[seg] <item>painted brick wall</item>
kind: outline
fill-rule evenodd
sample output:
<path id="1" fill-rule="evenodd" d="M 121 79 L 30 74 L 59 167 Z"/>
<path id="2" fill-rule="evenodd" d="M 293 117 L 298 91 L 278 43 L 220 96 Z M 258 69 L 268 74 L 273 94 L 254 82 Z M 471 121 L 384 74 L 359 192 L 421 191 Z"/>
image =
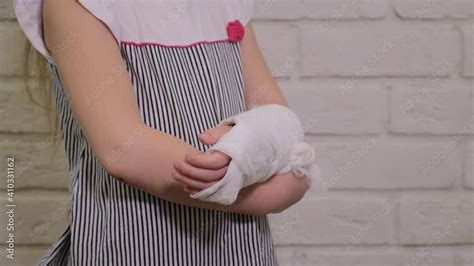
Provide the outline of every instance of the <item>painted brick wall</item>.
<path id="1" fill-rule="evenodd" d="M 307 131 L 307 141 L 314 145 L 323 172 L 325 192 L 311 190 L 300 203 L 281 214 L 270 217 L 280 265 L 362 265 L 366 266 L 393 265 L 447 265 L 466 266 L 474 264 L 474 192 L 474 2 L 466 0 L 260 0 L 255 4 L 254 25 L 263 51 L 291 106 L 299 115 Z M 5 172 L 7 156 L 16 157 L 17 177 L 15 185 L 16 205 L 16 265 L 32 265 L 64 230 L 67 213 L 67 165 L 61 146 L 55 152 L 51 145 L 43 111 L 30 103 L 24 91 L 21 74 L 23 47 L 26 41 L 13 16 L 10 1 L 1 1 L 0 6 L 0 143 L 2 178 Z M 7 216 L 3 210 L 0 215 L 2 247 L 0 265 L 9 265 L 4 257 Z M 1 182 L 2 205 L 6 204 L 4 178 Z"/>

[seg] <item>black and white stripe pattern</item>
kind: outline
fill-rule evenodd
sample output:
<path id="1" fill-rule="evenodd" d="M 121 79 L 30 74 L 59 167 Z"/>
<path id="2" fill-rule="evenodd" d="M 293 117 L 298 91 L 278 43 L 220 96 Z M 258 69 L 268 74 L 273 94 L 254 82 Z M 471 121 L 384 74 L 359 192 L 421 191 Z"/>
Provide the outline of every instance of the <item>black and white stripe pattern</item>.
<path id="1" fill-rule="evenodd" d="M 49 65 L 66 149 L 70 165 L 70 206 L 69 227 L 41 261 L 39 265 L 220 265 L 276 265 L 274 249 L 267 217 L 245 215 L 195 208 L 172 203 L 132 187 L 108 175 L 97 161 L 74 118 L 62 89 L 59 75 L 54 65 Z M 198 44 L 183 48 L 121 43 L 121 51 L 134 87 L 142 119 L 148 125 L 178 137 L 204 152 L 210 147 L 197 141 L 199 133 L 216 125 L 220 120 L 245 110 L 240 55 L 240 43 L 216 42 Z"/>

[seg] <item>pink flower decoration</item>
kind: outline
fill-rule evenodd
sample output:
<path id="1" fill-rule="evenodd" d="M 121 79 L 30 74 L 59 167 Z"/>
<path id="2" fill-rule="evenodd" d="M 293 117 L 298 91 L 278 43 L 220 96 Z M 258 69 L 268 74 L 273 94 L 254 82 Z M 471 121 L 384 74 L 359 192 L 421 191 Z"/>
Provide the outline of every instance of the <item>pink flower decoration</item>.
<path id="1" fill-rule="evenodd" d="M 234 20 L 236 21 L 229 22 L 227 26 L 227 31 L 229 39 L 229 41 L 235 42 L 238 41 L 242 40 L 245 30 L 243 26 L 239 20 Z"/>

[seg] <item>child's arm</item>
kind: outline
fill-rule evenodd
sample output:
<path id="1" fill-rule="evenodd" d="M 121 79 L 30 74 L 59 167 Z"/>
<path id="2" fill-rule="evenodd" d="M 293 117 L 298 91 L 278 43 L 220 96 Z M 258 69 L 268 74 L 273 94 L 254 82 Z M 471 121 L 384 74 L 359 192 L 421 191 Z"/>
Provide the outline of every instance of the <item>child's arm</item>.
<path id="1" fill-rule="evenodd" d="M 234 124 L 229 131 L 218 140 L 209 150 L 212 154 L 216 152 L 222 152 L 232 158 L 229 164 L 224 177 L 217 181 L 208 182 L 208 175 L 203 178 L 193 173 L 205 170 L 194 169 L 190 166 L 184 167 L 180 164 L 176 166 L 180 174 L 179 181 L 189 186 L 199 189 L 190 197 L 225 204 L 232 204 L 236 199 L 241 189 L 247 186 L 264 181 L 276 174 L 285 173 L 291 171 L 297 175 L 302 175 L 312 180 L 319 179 L 319 167 L 315 162 L 314 149 L 303 140 L 303 129 L 297 115 L 290 109 L 278 104 L 264 104 L 221 121 L 218 125 Z M 211 186 L 203 187 L 201 184 L 211 183 Z M 205 155 L 196 157 L 204 157 Z"/>
<path id="2" fill-rule="evenodd" d="M 241 52 L 244 86 L 244 93 L 246 102 L 247 110 L 251 109 L 256 105 L 278 104 L 288 107 L 288 104 L 266 63 L 261 52 L 254 32 L 251 23 L 247 23 L 245 30 L 245 34 L 241 44 Z M 222 200 L 225 198 L 229 201 L 229 186 L 235 187 L 237 180 L 232 179 L 233 185 L 229 185 L 224 190 L 221 178 L 212 178 L 208 175 L 198 174 L 205 169 L 204 164 L 205 160 L 210 160 L 211 154 L 198 155 L 194 154 L 188 154 L 185 161 L 176 164 L 176 168 L 180 181 L 186 185 L 188 193 L 198 193 L 196 197 L 208 197 L 214 200 L 218 199 Z M 222 127 L 218 127 L 207 130 L 208 137 L 199 139 L 206 144 L 215 144 L 220 137 L 227 132 L 222 132 Z M 316 171 L 309 171 L 312 179 L 318 177 Z M 223 190 L 227 191 L 225 196 L 218 194 L 223 192 Z M 216 185 L 212 188 L 214 184 L 221 181 L 221 184 Z M 216 159 L 223 156 L 215 155 Z M 227 160 L 227 166 L 231 160 Z M 191 170 L 195 173 L 190 175 Z M 316 170 L 314 166 L 310 169 Z M 286 148 L 281 147 L 282 151 Z M 290 150 L 285 153 L 290 153 Z M 203 192 L 200 191 L 209 189 Z M 296 195 L 297 197 L 303 195 Z"/>
<path id="3" fill-rule="evenodd" d="M 245 34 L 241 44 L 241 50 L 242 64 L 244 83 L 244 93 L 248 110 L 252 109 L 255 105 L 261 105 L 276 104 L 288 107 L 288 104 L 266 63 L 261 52 L 254 32 L 251 23 L 248 23 L 245 29 Z M 195 173 L 199 173 L 203 167 L 204 161 L 209 160 L 211 155 L 204 155 L 188 154 L 184 162 L 180 162 L 176 166 L 180 181 L 187 186 L 190 193 L 197 193 L 197 197 L 211 197 L 223 200 L 224 196 L 219 194 L 223 188 L 222 182 L 211 188 L 216 183 L 222 180 L 214 178 L 209 178 L 209 175 L 189 174 L 189 169 L 193 170 Z M 219 138 L 223 135 L 222 128 L 218 127 L 207 130 L 208 137 L 199 139 L 206 144 L 215 144 Z M 313 171 L 309 171 L 312 179 L 318 175 L 315 167 L 311 167 Z M 211 189 L 200 194 L 198 192 L 208 188 Z M 233 179 L 233 187 L 237 181 Z M 276 144 L 277 148 L 285 149 Z M 299 160 L 300 163 L 308 160 Z M 229 197 L 227 192 L 225 197 Z M 239 146 L 237 149 L 243 147 Z"/>
<path id="4" fill-rule="evenodd" d="M 172 178 L 173 162 L 184 158 L 185 154 L 197 152 L 194 147 L 177 138 L 146 126 L 141 120 L 132 85 L 115 39 L 107 27 L 92 15 L 78 3 L 73 0 L 56 1 L 52 0 L 43 0 L 44 35 L 46 44 L 54 59 L 60 74 L 62 84 L 74 115 L 80 126 L 96 157 L 107 172 L 129 184 L 171 201 L 192 206 L 214 209 L 226 209 L 221 205 L 207 203 L 192 199 L 182 189 L 182 185 Z M 304 181 L 285 178 L 272 181 L 250 189 L 242 194 L 242 198 L 230 210 L 236 212 L 254 214 L 264 214 L 280 210 L 278 206 L 284 206 L 291 203 L 295 195 L 301 195 L 308 189 Z M 291 196 L 276 199 L 263 197 L 272 193 L 283 193 L 287 191 L 293 191 Z M 77 36 L 73 41 L 67 41 L 72 32 Z"/>
<path id="5" fill-rule="evenodd" d="M 273 76 L 262 54 L 259 46 L 251 23 L 248 23 L 245 28 L 245 34 L 241 44 L 241 52 L 244 87 L 244 95 L 245 97 L 247 110 L 251 109 L 252 106 L 258 104 L 280 104 L 288 107 L 288 103 Z"/>

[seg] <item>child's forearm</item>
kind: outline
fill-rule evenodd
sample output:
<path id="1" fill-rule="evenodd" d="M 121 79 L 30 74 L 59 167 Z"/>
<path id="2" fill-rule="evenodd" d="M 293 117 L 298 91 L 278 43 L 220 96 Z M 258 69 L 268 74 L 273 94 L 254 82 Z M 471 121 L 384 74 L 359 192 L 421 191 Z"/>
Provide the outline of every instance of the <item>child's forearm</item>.
<path id="1" fill-rule="evenodd" d="M 136 187 L 167 200 L 177 203 L 195 207 L 220 210 L 256 215 L 262 215 L 274 212 L 279 210 L 282 203 L 281 199 L 272 199 L 273 195 L 278 195 L 279 188 L 285 189 L 280 180 L 270 181 L 252 186 L 244 189 L 235 204 L 229 206 L 212 203 L 190 198 L 188 193 L 184 192 L 182 185 L 172 177 L 173 163 L 178 160 L 182 160 L 187 153 L 199 151 L 191 145 L 178 138 L 148 127 L 143 130 L 141 134 L 125 145 L 114 158 L 111 174 L 132 186 Z"/>
<path id="2" fill-rule="evenodd" d="M 249 186 L 241 190 L 236 201 L 234 203 L 230 209 L 231 211 L 240 212 L 244 212 L 250 210 L 259 213 L 263 212 L 272 213 L 279 213 L 301 200 L 308 189 L 310 185 L 305 178 L 300 178 L 295 176 L 291 173 L 279 174 L 275 175 L 266 180 L 266 181 Z"/>

